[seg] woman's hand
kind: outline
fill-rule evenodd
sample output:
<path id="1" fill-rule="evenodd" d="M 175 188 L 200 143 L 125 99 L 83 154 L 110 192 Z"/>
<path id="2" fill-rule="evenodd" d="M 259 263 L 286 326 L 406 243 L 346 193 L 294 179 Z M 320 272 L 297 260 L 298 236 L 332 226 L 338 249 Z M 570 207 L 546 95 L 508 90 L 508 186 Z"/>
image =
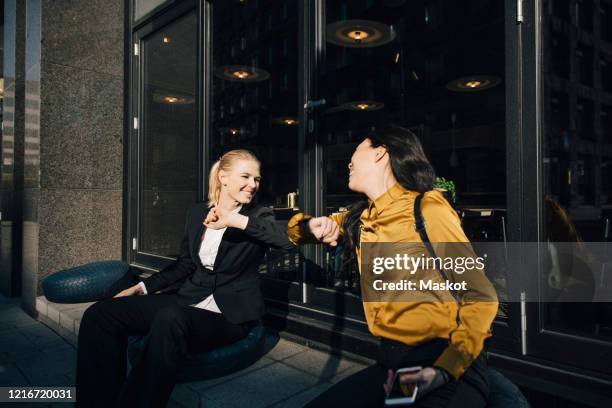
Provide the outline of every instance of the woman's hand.
<path id="1" fill-rule="evenodd" d="M 244 230 L 248 222 L 248 217 L 216 206 L 213 206 L 202 223 L 208 228 L 216 230 L 230 227 L 242 229 Z"/>
<path id="2" fill-rule="evenodd" d="M 418 388 L 417 395 L 417 400 L 428 393 L 444 385 L 450 381 L 450 375 L 440 368 L 434 367 L 426 367 L 415 373 L 400 374 L 399 382 L 402 384 L 417 384 Z M 383 385 L 386 395 L 392 387 L 394 374 L 393 370 L 389 369 L 388 372 L 387 382 Z"/>
<path id="3" fill-rule="evenodd" d="M 309 220 L 308 224 L 310 231 L 315 237 L 315 238 L 321 242 L 329 244 L 331 246 L 336 246 L 340 231 L 338 224 L 335 221 L 328 217 L 317 217 Z"/>
<path id="4" fill-rule="evenodd" d="M 144 292 L 141 285 L 137 284 L 129 288 L 123 290 L 115 295 L 114 298 L 121 297 L 131 296 L 136 295 L 144 295 Z"/>

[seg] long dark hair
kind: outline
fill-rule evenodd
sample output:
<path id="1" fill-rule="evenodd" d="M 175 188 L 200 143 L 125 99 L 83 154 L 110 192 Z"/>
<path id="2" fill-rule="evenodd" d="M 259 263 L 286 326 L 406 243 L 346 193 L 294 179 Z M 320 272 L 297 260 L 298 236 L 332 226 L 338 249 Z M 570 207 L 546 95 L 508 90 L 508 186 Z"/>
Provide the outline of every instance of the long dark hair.
<path id="1" fill-rule="evenodd" d="M 416 135 L 409 129 L 394 125 L 388 125 L 381 129 L 367 132 L 363 136 L 371 141 L 372 147 L 385 147 L 389 156 L 392 173 L 401 186 L 409 190 L 421 192 L 432 190 L 435 180 L 435 170 L 425 155 L 420 141 Z M 367 200 L 361 200 L 349 206 L 349 210 L 343 221 L 344 239 L 343 257 L 348 260 L 358 242 L 358 231 L 360 224 L 360 215 L 367 206 Z"/>

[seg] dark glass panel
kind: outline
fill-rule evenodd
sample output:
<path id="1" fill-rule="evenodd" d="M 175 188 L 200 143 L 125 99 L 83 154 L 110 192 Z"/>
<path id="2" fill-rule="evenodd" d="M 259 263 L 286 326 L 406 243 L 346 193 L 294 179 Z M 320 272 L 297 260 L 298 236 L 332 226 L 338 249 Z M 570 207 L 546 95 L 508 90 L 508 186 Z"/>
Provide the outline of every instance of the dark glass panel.
<path id="1" fill-rule="evenodd" d="M 197 198 L 197 105 L 196 101 L 197 73 L 197 19 L 195 10 L 143 39 L 142 53 L 143 73 L 143 109 L 141 123 L 141 169 L 139 219 L 139 251 L 150 254 L 172 257 L 177 256 L 183 232 L 186 210 Z"/>
<path id="2" fill-rule="evenodd" d="M 579 30 L 587 32 L 592 32 L 593 28 L 593 13 L 594 9 L 593 4 L 593 0 L 576 0 L 575 5 L 575 11 L 576 25 Z"/>
<path id="3" fill-rule="evenodd" d="M 587 86 L 593 86 L 593 50 L 588 47 L 580 47 L 576 50 L 577 64 L 577 78 L 580 83 Z"/>
<path id="4" fill-rule="evenodd" d="M 347 188 L 347 164 L 362 132 L 385 123 L 393 123 L 410 128 L 420 137 L 438 175 L 455 182 L 458 195 L 456 207 L 464 217 L 464 228 L 473 240 L 503 240 L 506 202 L 505 135 L 505 102 L 504 3 L 491 0 L 472 0 L 467 3 L 435 0 L 399 1 L 328 1 L 325 10 L 324 62 L 320 74 L 320 96 L 327 101 L 319 113 L 320 131 L 319 139 L 324 145 L 324 208 L 327 213 L 340 211 L 360 197 Z M 332 250 L 324 255 L 326 263 L 315 280 L 321 286 L 358 292 L 358 276 L 354 265 L 345 265 L 337 259 L 338 251 Z M 503 300 L 504 283 L 499 281 L 499 289 Z"/>
<path id="5" fill-rule="evenodd" d="M 576 290 L 597 292 L 599 285 L 608 280 L 607 275 L 612 273 L 612 264 L 599 270 L 585 270 L 566 279 L 555 280 L 550 277 L 564 274 L 563 263 L 558 262 L 555 247 L 557 242 L 598 242 L 610 240 L 609 224 L 612 212 L 612 184 L 610 168 L 612 161 L 611 136 L 612 119 L 610 108 L 612 100 L 612 82 L 609 78 L 611 62 L 608 39 L 611 22 L 610 18 L 604 18 L 610 9 L 607 1 L 596 2 L 600 16 L 597 27 L 593 26 L 595 8 L 592 0 L 546 0 L 542 6 L 556 10 L 568 10 L 575 15 L 576 31 L 556 21 L 557 12 L 543 15 L 542 27 L 543 71 L 542 105 L 543 119 L 542 127 L 543 213 L 543 238 L 549 242 L 550 251 L 543 256 L 542 275 L 543 289 L 562 292 L 569 296 Z M 612 307 L 603 303 L 567 303 L 542 304 L 542 329 L 612 340 Z M 590 256 L 585 246 L 577 244 L 573 259 Z M 565 60 L 577 62 L 566 67 Z M 561 288 L 557 282 L 564 282 Z"/>
<path id="6" fill-rule="evenodd" d="M 275 207 L 278 222 L 284 225 L 295 210 L 288 207 L 288 193 L 298 193 L 298 49 L 298 2 L 294 0 L 281 2 L 228 0 L 214 3 L 212 20 L 213 28 L 213 69 L 211 158 L 214 162 L 226 152 L 233 149 L 248 149 L 255 153 L 261 162 L 261 180 L 260 189 L 256 199 L 262 204 Z M 262 273 L 279 279 L 296 280 L 299 262 L 297 253 L 287 254 L 271 250 Z"/>

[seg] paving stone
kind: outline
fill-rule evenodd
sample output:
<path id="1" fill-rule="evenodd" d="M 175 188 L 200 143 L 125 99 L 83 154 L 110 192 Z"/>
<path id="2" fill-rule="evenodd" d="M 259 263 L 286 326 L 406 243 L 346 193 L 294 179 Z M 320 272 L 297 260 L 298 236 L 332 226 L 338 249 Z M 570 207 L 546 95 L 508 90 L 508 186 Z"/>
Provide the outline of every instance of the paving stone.
<path id="1" fill-rule="evenodd" d="M 237 396 L 248 396 L 248 408 L 266 407 L 300 392 L 312 386 L 318 382 L 316 378 L 304 372 L 281 363 L 275 363 L 245 375 L 211 388 L 206 391 L 205 399 L 226 403 L 230 406 L 245 406 L 244 402 L 237 400 Z"/>
<path id="2" fill-rule="evenodd" d="M 19 306 L 15 306 L 4 310 L 0 311 L 0 322 L 11 325 L 16 328 L 18 328 L 34 324 L 36 323 L 36 320 L 23 311 Z"/>
<path id="3" fill-rule="evenodd" d="M 53 332 L 50 328 L 41 324 L 37 324 L 26 327 L 20 329 L 19 333 L 30 341 L 37 346 L 41 346 L 52 341 L 57 340 L 57 334 Z"/>
<path id="4" fill-rule="evenodd" d="M 82 319 L 79 319 L 75 320 L 74 325 L 75 323 L 75 335 L 78 336 L 81 320 Z"/>
<path id="5" fill-rule="evenodd" d="M 305 371 L 321 379 L 327 379 L 332 377 L 353 366 L 353 362 L 317 350 L 309 349 L 306 352 L 300 353 L 283 360 L 284 363 Z"/>
<path id="6" fill-rule="evenodd" d="M 328 382 L 322 382 L 306 390 L 276 404 L 271 407 L 276 408 L 300 408 L 325 391 L 333 385 Z"/>
<path id="7" fill-rule="evenodd" d="M 47 317 L 53 321 L 57 323 L 61 323 L 60 320 L 60 314 L 67 311 L 72 310 L 80 310 L 85 306 L 93 303 L 83 304 L 62 304 L 58 303 L 48 302 L 47 307 L 48 308 L 47 313 Z M 71 331 L 74 329 L 70 329 Z"/>
<path id="8" fill-rule="evenodd" d="M 47 315 L 47 311 L 48 303 L 44 297 L 40 296 L 36 298 L 36 308 L 37 312 L 46 316 Z"/>
<path id="9" fill-rule="evenodd" d="M 74 333 L 74 320 L 76 320 L 65 312 L 60 312 L 59 317 L 59 322 L 60 326 L 64 328 L 66 330 Z"/>
<path id="10" fill-rule="evenodd" d="M 6 363 L 10 362 L 17 363 L 26 359 L 44 358 L 44 354 L 40 351 L 34 348 L 26 347 L 27 348 L 0 353 L 0 363 Z"/>
<path id="11" fill-rule="evenodd" d="M 62 326 L 73 331 L 76 336 L 78 333 L 77 329 L 80 324 L 80 321 L 84 312 L 85 312 L 86 308 L 82 307 L 80 308 L 72 309 L 64 311 L 60 314 L 60 324 L 62 323 L 62 319 L 69 321 L 69 327 L 62 324 Z"/>
<path id="12" fill-rule="evenodd" d="M 240 398 L 234 398 L 234 401 L 220 401 L 210 400 L 203 396 L 199 408 L 232 408 L 243 407 L 250 404 L 243 404 L 245 403 L 240 404 Z M 190 408 L 195 408 L 193 407 L 187 407 Z"/>
<path id="13" fill-rule="evenodd" d="M 34 343 L 22 335 L 19 331 L 16 330 L 9 333 L 4 333 L 0 341 L 0 362 L 13 362 L 25 358 L 29 358 L 31 355 L 39 353 L 38 352 Z"/>
<path id="14" fill-rule="evenodd" d="M 300 353 L 304 352 L 309 349 L 299 344 L 290 342 L 284 339 L 280 339 L 277 344 L 273 347 L 271 351 L 266 354 L 266 357 L 279 361 Z"/>
<path id="15" fill-rule="evenodd" d="M 1 305 L 17 301 L 19 299 L 17 298 L 13 298 L 0 294 L 0 305 Z"/>
<path id="16" fill-rule="evenodd" d="M 283 339 L 277 340 L 271 336 L 266 340 L 271 352 L 245 370 L 212 380 L 176 385 L 168 406 L 178 408 L 204 407 L 208 408 L 261 407 L 300 407 L 325 390 L 334 382 L 362 368 L 361 364 L 329 355 Z M 37 301 L 37 307 L 57 311 L 57 319 L 54 323 L 49 316 L 39 313 L 37 321 L 21 309 L 19 299 L 7 301 L 0 296 L 0 385 L 75 386 L 76 348 L 69 343 L 76 341 L 75 331 L 78 327 L 83 312 L 90 304 L 66 305 Z M 73 407 L 72 403 L 31 404 L 34 407 L 49 406 L 65 408 Z M 67 327 L 70 320 L 73 324 L 73 331 Z M 24 408 L 30 404 L 19 404 L 19 408 Z M 59 314 L 63 315 L 63 325 L 59 324 L 62 319 Z M 327 378 L 323 382 L 318 377 Z"/>
<path id="17" fill-rule="evenodd" d="M 221 377 L 208 380 L 189 383 L 188 384 L 189 387 L 199 392 L 201 392 L 216 385 L 226 382 L 234 378 L 244 375 L 248 373 L 262 368 L 270 364 L 274 363 L 274 361 L 266 357 L 263 357 L 250 366 L 240 371 Z"/>
<path id="18" fill-rule="evenodd" d="M 353 374 L 357 373 L 358 372 L 367 367 L 367 365 L 362 364 L 358 363 L 354 363 L 354 365 L 334 376 L 327 380 L 334 384 L 337 383 Z"/>
<path id="19" fill-rule="evenodd" d="M 76 376 L 76 370 L 75 370 L 68 374 L 66 374 L 66 377 L 69 383 L 73 387 L 76 382 L 75 378 Z"/>
<path id="20" fill-rule="evenodd" d="M 43 316 L 39 316 L 39 321 L 45 325 L 49 327 L 59 336 L 63 338 L 75 347 L 76 347 L 77 343 L 77 337 L 71 329 L 70 331 L 61 326 L 56 322 L 51 321 L 48 317 Z"/>
<path id="21" fill-rule="evenodd" d="M 69 352 L 62 352 L 51 354 L 43 354 L 42 357 L 21 360 L 17 364 L 20 370 L 32 384 L 39 385 L 46 385 L 41 382 L 47 382 L 52 381 L 61 381 L 63 386 L 66 380 L 66 376 L 74 372 L 76 365 L 76 351 L 73 350 Z"/>
<path id="22" fill-rule="evenodd" d="M 181 405 L 187 407 L 198 407 L 202 404 L 200 402 L 201 398 L 199 393 L 189 387 L 185 384 L 177 384 L 174 388 L 172 393 L 170 399 L 176 401 Z"/>
<path id="23" fill-rule="evenodd" d="M 56 335 L 52 340 L 38 347 L 40 351 L 45 354 L 49 354 L 67 352 L 76 352 L 75 348 L 72 345 L 62 338 Z"/>
<path id="24" fill-rule="evenodd" d="M 0 386 L 23 386 L 28 384 L 27 380 L 14 363 L 0 363 Z"/>

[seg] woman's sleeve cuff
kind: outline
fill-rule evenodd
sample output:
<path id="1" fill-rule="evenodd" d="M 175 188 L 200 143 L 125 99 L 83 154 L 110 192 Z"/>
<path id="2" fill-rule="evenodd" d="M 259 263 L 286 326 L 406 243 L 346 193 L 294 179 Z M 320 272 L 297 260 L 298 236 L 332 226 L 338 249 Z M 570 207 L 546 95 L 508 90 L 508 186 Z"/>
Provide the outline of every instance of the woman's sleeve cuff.
<path id="1" fill-rule="evenodd" d="M 456 380 L 460 378 L 461 376 L 471 364 L 474 359 L 471 355 L 462 352 L 452 345 L 449 345 L 442 353 L 434 363 L 432 366 L 442 368 L 447 372 Z"/>
<path id="2" fill-rule="evenodd" d="M 287 232 L 289 240 L 295 245 L 310 243 L 314 243 L 318 242 L 312 234 L 309 229 L 308 224 L 309 220 L 313 218 L 312 216 L 304 213 L 298 213 L 291 218 L 288 222 L 287 228 Z"/>

